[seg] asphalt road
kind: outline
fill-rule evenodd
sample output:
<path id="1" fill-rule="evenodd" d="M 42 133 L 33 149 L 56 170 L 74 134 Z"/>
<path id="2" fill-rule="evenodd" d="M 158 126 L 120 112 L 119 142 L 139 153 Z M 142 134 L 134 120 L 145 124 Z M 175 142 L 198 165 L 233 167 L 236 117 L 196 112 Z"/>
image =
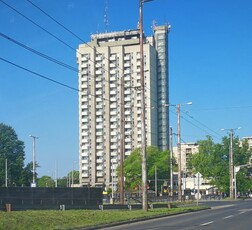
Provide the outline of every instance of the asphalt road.
<path id="1" fill-rule="evenodd" d="M 160 218 L 122 225 L 113 227 L 105 228 L 103 229 L 120 230 L 165 230 L 169 229 L 174 230 L 196 230 L 194 229 L 215 230 L 221 229 L 226 230 L 252 230 L 252 200 L 245 200 L 243 201 L 229 201 L 207 202 L 202 202 L 199 204 L 207 204 L 213 208 L 207 210 L 201 211 Z"/>

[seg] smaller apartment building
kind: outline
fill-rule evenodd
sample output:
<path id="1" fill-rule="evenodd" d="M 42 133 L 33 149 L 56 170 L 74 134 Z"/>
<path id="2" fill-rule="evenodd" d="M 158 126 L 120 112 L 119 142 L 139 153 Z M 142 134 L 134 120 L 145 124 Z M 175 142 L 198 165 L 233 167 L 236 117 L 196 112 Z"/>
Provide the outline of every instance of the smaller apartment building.
<path id="1" fill-rule="evenodd" d="M 200 146 L 196 143 L 181 143 L 181 169 L 184 175 L 189 173 L 188 164 L 189 160 L 193 154 L 198 153 L 199 147 Z M 173 147 L 173 151 L 174 157 L 177 161 L 178 158 L 178 151 L 177 147 Z"/>

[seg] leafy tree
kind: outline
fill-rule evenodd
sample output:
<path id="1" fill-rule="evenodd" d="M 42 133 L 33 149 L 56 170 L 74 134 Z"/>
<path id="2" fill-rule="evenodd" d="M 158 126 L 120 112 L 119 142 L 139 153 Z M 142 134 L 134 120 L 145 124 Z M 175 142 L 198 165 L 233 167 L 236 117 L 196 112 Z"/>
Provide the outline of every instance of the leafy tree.
<path id="1" fill-rule="evenodd" d="M 220 191 L 228 193 L 229 191 L 229 150 L 230 140 L 228 137 L 224 137 L 221 144 L 217 144 L 213 142 L 212 138 L 208 136 L 206 140 L 202 140 L 198 142 L 199 146 L 199 152 L 193 155 L 190 161 L 194 173 L 199 172 L 203 175 L 203 177 L 211 180 L 211 184 L 217 186 Z M 251 151 L 249 148 L 247 141 L 243 141 L 241 145 L 239 139 L 240 138 L 236 137 L 233 140 L 233 153 L 234 165 L 240 165 L 247 164 L 250 156 L 251 156 Z M 247 175 L 247 179 L 243 176 L 243 180 L 239 174 L 238 182 L 240 180 L 237 184 L 237 190 L 242 191 L 249 189 L 250 182 Z M 242 183 L 239 182 L 243 181 Z"/>
<path id="2" fill-rule="evenodd" d="M 59 178 L 57 180 L 57 186 L 60 187 L 68 187 L 69 183 L 68 182 L 68 177 L 67 176 L 63 176 L 65 177 Z"/>
<path id="3" fill-rule="evenodd" d="M 42 177 L 38 179 L 37 186 L 40 187 L 55 187 L 55 181 L 49 176 L 42 176 Z"/>
<path id="4" fill-rule="evenodd" d="M 169 170 L 170 169 L 169 164 L 169 152 L 167 151 L 161 151 L 156 147 L 150 146 L 146 148 L 147 162 L 147 177 L 150 182 L 149 187 L 154 190 L 155 169 L 156 168 L 158 176 L 159 182 L 160 185 L 164 182 L 161 180 L 167 180 L 170 175 Z M 130 156 L 128 156 L 124 163 L 125 185 L 126 189 L 133 190 L 135 190 L 141 187 L 142 181 L 142 171 L 141 162 L 142 164 L 141 155 L 141 150 L 138 148 L 133 151 Z M 120 169 L 118 166 L 118 175 L 120 175 Z"/>
<path id="5" fill-rule="evenodd" d="M 24 142 L 19 140 L 18 137 L 13 128 L 2 123 L 0 123 L 0 186 L 4 186 L 5 184 L 5 163 L 7 159 L 8 171 L 7 170 L 8 175 L 8 185 L 22 185 L 23 181 L 22 180 L 22 171 L 23 171 L 25 155 L 24 150 Z"/>

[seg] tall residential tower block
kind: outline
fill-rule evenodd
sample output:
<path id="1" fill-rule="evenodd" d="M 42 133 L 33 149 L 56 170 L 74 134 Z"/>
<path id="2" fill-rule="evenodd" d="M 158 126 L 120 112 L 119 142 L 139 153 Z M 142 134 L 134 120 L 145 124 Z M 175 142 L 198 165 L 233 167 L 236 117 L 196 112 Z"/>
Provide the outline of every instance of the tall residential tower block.
<path id="1" fill-rule="evenodd" d="M 80 184 L 94 186 L 110 186 L 118 180 L 116 176 L 116 168 L 120 163 L 120 152 L 121 150 L 125 159 L 136 148 L 141 147 L 141 90 L 140 67 L 140 48 L 139 39 L 140 35 L 138 30 L 129 30 L 116 32 L 91 35 L 91 41 L 80 45 L 77 51 L 77 60 L 79 69 L 79 140 Z M 155 35 L 148 37 L 144 37 L 144 74 L 145 80 L 146 142 L 147 146 L 156 146 L 163 150 L 168 149 L 169 135 L 168 137 L 169 123 L 169 116 L 167 104 L 169 103 L 168 80 L 168 38 L 169 26 L 155 26 L 153 29 Z"/>

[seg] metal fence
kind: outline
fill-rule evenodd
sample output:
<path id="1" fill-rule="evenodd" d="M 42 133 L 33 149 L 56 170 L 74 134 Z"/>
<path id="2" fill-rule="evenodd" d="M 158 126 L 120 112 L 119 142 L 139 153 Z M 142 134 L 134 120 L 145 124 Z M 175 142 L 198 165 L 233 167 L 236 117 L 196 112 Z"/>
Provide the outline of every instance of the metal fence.
<path id="1" fill-rule="evenodd" d="M 61 209 L 98 209 L 102 202 L 102 189 L 100 188 L 85 187 L 79 188 L 41 188 L 19 187 L 9 187 L 5 188 L 0 188 L 0 204 L 3 210 L 9 211 L 6 209 L 17 210 L 26 210 L 31 209 L 35 210 L 52 209 L 56 210 Z"/>

